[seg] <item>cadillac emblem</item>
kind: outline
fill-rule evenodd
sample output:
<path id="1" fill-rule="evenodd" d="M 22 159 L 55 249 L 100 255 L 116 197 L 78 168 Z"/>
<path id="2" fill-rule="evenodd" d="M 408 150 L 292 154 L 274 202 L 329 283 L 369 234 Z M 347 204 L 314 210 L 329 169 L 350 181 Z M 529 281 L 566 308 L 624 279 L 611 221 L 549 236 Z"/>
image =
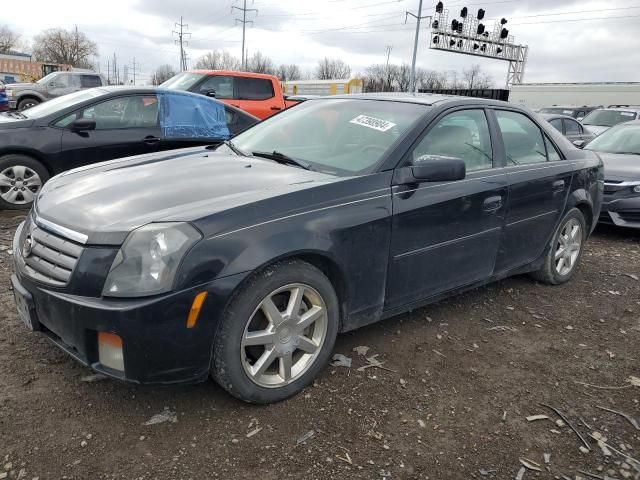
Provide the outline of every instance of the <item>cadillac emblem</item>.
<path id="1" fill-rule="evenodd" d="M 35 245 L 35 242 L 31 236 L 29 236 L 31 235 L 27 236 L 23 244 L 22 249 L 22 254 L 23 258 L 28 258 L 31 254 Z"/>

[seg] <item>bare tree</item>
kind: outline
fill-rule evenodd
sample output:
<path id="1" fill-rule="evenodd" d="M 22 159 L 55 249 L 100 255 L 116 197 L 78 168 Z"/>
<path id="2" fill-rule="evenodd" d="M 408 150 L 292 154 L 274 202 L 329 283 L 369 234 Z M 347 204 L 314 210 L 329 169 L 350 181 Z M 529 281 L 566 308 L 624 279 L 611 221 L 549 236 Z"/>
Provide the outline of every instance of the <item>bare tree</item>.
<path id="1" fill-rule="evenodd" d="M 365 69 L 365 74 L 359 75 L 363 80 L 363 88 L 365 92 L 380 92 L 384 91 L 386 87 L 385 80 L 387 77 L 387 67 L 383 64 L 376 64 L 370 66 Z M 390 64 L 389 71 L 391 71 L 392 67 Z"/>
<path id="2" fill-rule="evenodd" d="M 8 53 L 18 46 L 20 39 L 20 35 L 13 31 L 8 27 L 8 26 L 4 25 L 0 27 L 0 53 Z"/>
<path id="3" fill-rule="evenodd" d="M 395 80 L 398 91 L 403 92 L 407 92 L 409 91 L 411 76 L 411 69 L 410 65 L 404 63 L 399 66 L 395 66 Z"/>
<path id="4" fill-rule="evenodd" d="M 416 81 L 419 89 L 435 90 L 439 90 L 443 89 L 447 87 L 447 77 L 445 73 L 432 70 L 417 69 L 416 74 Z"/>
<path id="5" fill-rule="evenodd" d="M 302 74 L 298 66 L 295 64 L 285 65 L 287 64 L 281 64 L 277 69 L 276 75 L 282 82 L 299 80 L 302 78 Z"/>
<path id="6" fill-rule="evenodd" d="M 215 50 L 210 52 L 209 52 L 199 58 L 196 63 L 194 68 L 198 69 L 217 70 L 230 70 L 232 71 L 241 69 L 241 61 L 226 51 L 221 51 Z"/>
<path id="7" fill-rule="evenodd" d="M 478 64 L 474 64 L 469 68 L 463 70 L 463 77 L 464 87 L 470 89 L 481 89 L 490 88 L 493 84 L 493 78 L 482 70 L 481 66 Z"/>
<path id="8" fill-rule="evenodd" d="M 316 77 L 321 80 L 336 79 L 342 79 L 349 78 L 351 74 L 351 68 L 344 62 L 340 59 L 330 59 L 325 57 L 323 60 L 319 61 L 316 71 Z"/>
<path id="9" fill-rule="evenodd" d="M 272 60 L 267 56 L 263 54 L 259 51 L 254 53 L 252 57 L 247 60 L 246 70 L 250 72 L 268 74 L 272 75 L 276 73 L 276 68 Z"/>
<path id="10" fill-rule="evenodd" d="M 152 75 L 151 80 L 153 85 L 156 86 L 161 84 L 176 75 L 175 69 L 170 65 L 166 64 L 158 67 Z"/>
<path id="11" fill-rule="evenodd" d="M 40 61 L 63 64 L 68 64 L 80 68 L 93 68 L 90 57 L 98 54 L 98 48 L 96 43 L 88 38 L 84 33 L 79 31 L 77 28 L 68 31 L 60 28 L 46 30 L 38 35 L 34 38 L 33 53 L 34 57 Z"/>

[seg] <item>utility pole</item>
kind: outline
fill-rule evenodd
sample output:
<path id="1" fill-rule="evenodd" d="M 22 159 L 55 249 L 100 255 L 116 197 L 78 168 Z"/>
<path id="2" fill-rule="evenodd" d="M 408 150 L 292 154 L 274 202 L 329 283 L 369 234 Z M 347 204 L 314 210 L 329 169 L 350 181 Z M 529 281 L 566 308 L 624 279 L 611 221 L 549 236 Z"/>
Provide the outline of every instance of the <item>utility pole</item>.
<path id="1" fill-rule="evenodd" d="M 388 88 L 390 91 L 390 73 L 389 68 L 390 56 L 392 49 L 393 51 L 393 47 L 392 45 L 388 45 L 384 47 L 387 53 L 386 68 L 386 75 Z M 384 84 L 383 86 L 383 91 L 384 89 Z"/>
<path id="2" fill-rule="evenodd" d="M 136 64 L 136 60 L 134 56 L 133 61 L 132 73 L 133 79 L 133 84 L 135 87 L 136 83 L 136 67 L 140 65 L 138 65 Z"/>
<path id="3" fill-rule="evenodd" d="M 416 18 L 417 22 L 414 45 L 412 64 L 411 70 L 410 85 L 409 89 L 411 93 L 415 93 L 416 89 L 416 61 L 421 21 L 421 20 L 429 18 L 429 27 L 431 24 L 432 16 L 422 16 L 422 12 L 423 0 L 419 0 L 419 6 L 417 15 L 407 11 L 405 18 L 405 25 L 409 16 Z"/>
<path id="4" fill-rule="evenodd" d="M 176 28 L 178 27 L 181 29 L 178 31 L 172 31 L 172 33 L 178 35 L 178 40 L 175 41 L 175 43 L 180 45 L 180 71 L 185 71 L 187 68 L 186 55 L 183 47 L 189 43 L 183 40 L 183 36 L 190 36 L 192 33 L 185 32 L 184 29 L 188 29 L 188 24 L 183 24 L 183 18 L 181 15 L 180 23 L 176 23 L 174 24 Z"/>
<path id="5" fill-rule="evenodd" d="M 112 65 L 113 69 L 113 81 L 115 85 L 119 85 L 118 71 L 117 66 L 117 59 L 116 54 L 114 51 L 113 57 L 113 61 Z"/>
<path id="6" fill-rule="evenodd" d="M 253 20 L 247 20 L 247 12 L 254 12 L 258 14 L 258 9 L 247 9 L 247 0 L 243 0 L 243 7 L 232 6 L 232 11 L 236 9 L 242 12 L 242 19 L 236 18 L 236 24 L 241 23 L 243 27 L 242 44 L 242 69 L 246 71 L 246 66 L 247 56 L 245 53 L 246 29 L 247 23 L 254 24 Z"/>
<path id="7" fill-rule="evenodd" d="M 111 85 L 111 77 L 110 62 L 111 61 L 107 60 L 107 84 L 110 85 Z"/>

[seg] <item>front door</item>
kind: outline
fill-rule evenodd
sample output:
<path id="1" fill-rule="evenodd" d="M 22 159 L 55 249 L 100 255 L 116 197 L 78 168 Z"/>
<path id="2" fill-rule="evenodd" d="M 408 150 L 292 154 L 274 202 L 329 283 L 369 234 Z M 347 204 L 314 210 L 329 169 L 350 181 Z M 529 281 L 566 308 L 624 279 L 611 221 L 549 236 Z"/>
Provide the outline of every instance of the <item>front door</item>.
<path id="1" fill-rule="evenodd" d="M 65 127 L 62 138 L 61 149 L 65 170 L 92 163 L 135 155 L 154 152 L 159 149 L 161 135 L 158 119 L 158 104 L 156 95 L 134 95 L 113 98 L 91 106 L 68 116 L 56 123 L 56 126 Z M 87 118 L 95 120 L 97 129 L 87 132 L 75 132 L 70 128 L 75 118 Z"/>
<path id="2" fill-rule="evenodd" d="M 501 249 L 496 262 L 496 272 L 508 271 L 525 265 L 539 258 L 546 246 L 564 210 L 573 175 L 573 166 L 571 162 L 563 159 L 551 140 L 531 118 L 519 112 L 504 110 L 494 110 L 498 130 L 501 134 L 508 165 L 506 169 L 509 183 L 509 203 Z"/>
<path id="3" fill-rule="evenodd" d="M 467 175 L 464 180 L 454 182 L 399 185 L 393 186 L 393 203 L 392 238 L 385 308 L 396 308 L 456 288 L 489 278 L 493 272 L 506 210 L 507 178 L 502 167 L 495 168 L 491 133 L 484 108 L 457 110 L 440 118 L 425 134 L 414 149 L 410 161 L 426 155 L 456 157 L 465 160 Z"/>

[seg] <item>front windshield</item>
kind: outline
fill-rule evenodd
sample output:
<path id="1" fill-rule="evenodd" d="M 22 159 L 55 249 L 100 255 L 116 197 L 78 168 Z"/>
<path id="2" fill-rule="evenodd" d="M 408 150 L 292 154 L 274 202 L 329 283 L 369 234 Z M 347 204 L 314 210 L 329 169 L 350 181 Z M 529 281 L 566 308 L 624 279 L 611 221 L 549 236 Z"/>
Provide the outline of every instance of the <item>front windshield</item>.
<path id="1" fill-rule="evenodd" d="M 174 76 L 160 85 L 160 88 L 175 90 L 188 91 L 192 87 L 205 76 L 204 74 L 188 72 L 184 72 Z"/>
<path id="2" fill-rule="evenodd" d="M 58 76 L 58 72 L 52 72 L 39 80 L 35 83 L 37 83 L 41 85 L 45 85 L 51 82 Z"/>
<path id="3" fill-rule="evenodd" d="M 37 105 L 21 112 L 24 115 L 28 118 L 42 118 L 54 113 L 90 99 L 98 97 L 104 94 L 104 90 L 97 88 L 93 89 L 88 89 L 62 96 Z"/>
<path id="4" fill-rule="evenodd" d="M 233 142 L 236 147 L 247 154 L 255 152 L 271 153 L 276 152 L 308 164 L 312 169 L 335 174 L 350 175 L 367 173 L 373 170 L 395 141 L 404 136 L 410 128 L 430 107 L 419 104 L 359 99 L 325 99 L 308 101 L 266 120 L 234 138 Z"/>
<path id="5" fill-rule="evenodd" d="M 634 120 L 636 117 L 636 113 L 632 111 L 606 110 L 595 110 L 585 117 L 581 122 L 585 125 L 600 126 L 611 127 L 623 122 Z"/>
<path id="6" fill-rule="evenodd" d="M 603 133 L 590 142 L 584 149 L 590 150 L 607 153 L 630 154 L 635 154 L 640 155 L 640 124 L 635 123 L 632 125 L 620 125 Z"/>

